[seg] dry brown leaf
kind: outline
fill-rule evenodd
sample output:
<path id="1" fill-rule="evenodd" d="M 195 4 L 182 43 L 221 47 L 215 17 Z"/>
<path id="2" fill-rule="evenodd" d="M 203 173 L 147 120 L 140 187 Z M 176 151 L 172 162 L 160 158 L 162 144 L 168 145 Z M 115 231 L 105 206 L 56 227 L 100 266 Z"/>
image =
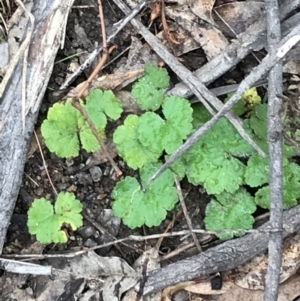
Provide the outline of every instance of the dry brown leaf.
<path id="1" fill-rule="evenodd" d="M 228 42 L 227 40 L 220 31 L 214 28 L 207 29 L 205 28 L 201 28 L 200 26 L 198 33 L 198 38 L 196 34 L 194 36 L 195 40 L 199 42 L 203 49 L 209 61 L 218 55 L 228 46 Z"/>
<path id="2" fill-rule="evenodd" d="M 131 38 L 131 43 L 130 50 L 128 56 L 128 58 L 124 60 L 124 63 L 114 70 L 114 73 L 125 73 L 129 71 L 140 69 L 143 69 L 147 64 L 151 63 L 157 66 L 161 59 L 160 59 L 148 44 L 144 44 L 137 38 L 133 36 Z"/>
<path id="3" fill-rule="evenodd" d="M 137 70 L 129 71 L 125 73 L 120 73 L 105 75 L 102 76 L 93 80 L 91 84 L 88 89 L 84 92 L 83 97 L 87 96 L 91 90 L 95 89 L 110 90 L 117 90 L 125 86 L 129 84 L 127 83 L 134 81 L 144 73 L 144 69 L 141 69 Z M 81 88 L 85 83 L 86 82 L 82 82 L 76 87 L 69 91 L 67 95 L 63 98 L 65 99 L 73 97 L 77 95 Z"/>
<path id="4" fill-rule="evenodd" d="M 190 8 L 194 14 L 198 16 L 201 19 L 213 25 L 215 25 L 215 23 L 213 19 L 212 18 L 212 10 L 215 3 L 215 0 L 187 0 L 188 5 L 189 3 Z"/>
<path id="5" fill-rule="evenodd" d="M 232 274 L 228 275 L 229 279 L 237 285 L 241 287 L 246 289 L 257 290 L 263 290 L 265 282 L 265 276 L 267 271 L 268 259 L 268 255 L 262 255 L 254 258 L 254 259 L 247 263 L 234 270 Z M 294 274 L 295 274 L 298 269 L 300 265 L 300 233 L 293 236 L 286 239 L 283 246 L 282 265 L 280 279 L 280 283 L 284 282 Z"/>
<path id="6" fill-rule="evenodd" d="M 221 32 L 215 28 L 207 28 L 201 25 L 197 22 L 197 18 L 192 14 L 187 6 L 174 6 L 166 7 L 166 11 L 167 15 L 188 32 L 193 38 L 204 50 L 208 60 L 210 60 L 221 53 L 227 46 L 228 42 Z"/>
<path id="7" fill-rule="evenodd" d="M 159 1 L 155 2 L 154 6 L 151 12 L 150 19 L 152 21 L 159 17 L 161 13 L 161 3 L 162 2 Z"/>
<path id="8" fill-rule="evenodd" d="M 146 272 L 147 273 L 152 270 L 154 270 L 160 268 L 159 257 L 158 250 L 157 252 L 156 248 L 151 248 L 143 253 L 136 261 L 133 266 L 133 267 L 138 274 L 142 274 L 144 267 L 145 263 L 147 265 Z M 136 301 L 137 299 L 137 286 L 139 287 L 139 285 L 138 285 L 133 289 L 129 290 L 125 295 L 122 301 Z M 141 298 L 140 301 L 161 301 L 161 294 L 162 293 L 158 292 L 146 296 Z"/>
<path id="9" fill-rule="evenodd" d="M 163 31 L 159 32 L 156 36 L 169 51 L 173 53 L 177 57 L 189 52 L 197 49 L 200 48 L 199 44 L 191 37 L 190 33 L 184 29 L 180 26 L 176 25 L 176 37 L 179 43 L 180 44 L 176 44 L 170 45 L 170 43 L 165 39 Z"/>
<path id="10" fill-rule="evenodd" d="M 249 2 L 234 2 L 225 4 L 214 8 L 213 16 L 215 21 L 219 27 L 222 31 L 222 32 L 234 37 L 244 32 L 247 28 L 258 20 L 264 13 L 264 3 L 260 2 L 253 1 Z"/>
<path id="11" fill-rule="evenodd" d="M 214 300 L 221 301 L 233 301 L 237 300 L 258 301 L 264 301 L 264 290 L 252 290 L 244 289 L 236 285 L 232 284 L 231 289 L 226 292 L 226 293 L 222 295 L 216 296 Z M 300 277 L 296 275 L 290 279 L 285 283 L 280 285 L 279 290 L 278 301 L 291 301 L 300 295 L 299 289 Z M 204 298 L 203 297 L 203 301 L 210 300 L 212 299 Z"/>
<path id="12" fill-rule="evenodd" d="M 283 72 L 287 73 L 296 74 L 300 75 L 300 60 L 299 56 L 300 46 L 298 43 L 290 52 L 290 58 L 284 66 L 283 71 Z"/>

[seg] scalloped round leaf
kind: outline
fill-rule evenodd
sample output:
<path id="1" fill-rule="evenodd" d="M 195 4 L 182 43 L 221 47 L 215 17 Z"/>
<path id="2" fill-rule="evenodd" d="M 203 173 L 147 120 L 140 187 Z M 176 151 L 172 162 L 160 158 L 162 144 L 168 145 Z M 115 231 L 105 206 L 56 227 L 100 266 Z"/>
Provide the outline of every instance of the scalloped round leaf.
<path id="1" fill-rule="evenodd" d="M 161 105 L 164 99 L 164 95 L 165 91 L 164 89 L 155 89 L 155 88 L 152 83 L 148 81 L 145 77 L 144 77 L 138 80 L 138 82 L 134 84 L 131 93 L 133 97 L 134 97 L 141 108 L 143 110 L 150 110 L 154 111 L 158 109 Z"/>
<path id="2" fill-rule="evenodd" d="M 137 136 L 139 140 L 143 146 L 149 148 L 153 152 L 158 153 L 162 153 L 163 149 L 164 149 L 163 144 L 163 140 L 164 136 L 163 134 L 165 126 L 165 121 L 157 114 L 153 112 L 146 112 L 139 117 L 137 132 Z"/>
<path id="3" fill-rule="evenodd" d="M 105 114 L 114 120 L 119 119 L 123 111 L 122 104 L 120 100 L 116 98 L 114 94 L 111 90 L 103 91 L 99 89 L 93 89 L 86 98 L 86 103 L 85 107 L 90 117 L 95 125 L 97 129 L 105 128 L 107 121 Z"/>
<path id="4" fill-rule="evenodd" d="M 114 188 L 112 196 L 115 200 L 113 203 L 112 208 L 116 216 L 122 218 L 124 224 L 133 229 L 142 226 L 145 222 L 145 216 L 140 212 L 146 212 L 144 206 L 143 197 L 143 193 L 138 182 L 135 178 L 129 177 L 125 177 L 125 179 L 118 182 Z"/>
<path id="5" fill-rule="evenodd" d="M 74 194 L 69 192 L 61 192 L 58 196 L 55 205 L 55 212 L 58 217 L 60 222 L 69 224 L 73 230 L 75 230 L 79 227 L 81 227 L 83 223 L 83 219 L 81 213 L 83 207 L 82 203 L 78 200 L 76 198 Z"/>
<path id="6" fill-rule="evenodd" d="M 300 181 L 300 167 L 298 164 L 291 162 L 293 163 L 287 162 L 289 161 L 284 161 L 284 181 L 285 182 L 292 181 L 290 180 Z"/>
<path id="7" fill-rule="evenodd" d="M 47 119 L 42 123 L 41 130 L 43 136 L 45 140 L 45 143 L 51 152 L 62 158 L 69 158 L 78 156 L 79 152 L 79 141 L 77 133 L 78 129 L 77 121 L 79 112 L 71 105 L 70 101 L 67 101 L 65 104 L 57 103 L 50 108 L 48 112 Z"/>
<path id="8" fill-rule="evenodd" d="M 119 126 L 114 133 L 113 138 L 115 144 L 119 154 L 126 162 L 131 168 L 136 169 L 140 168 L 144 165 L 149 162 L 157 162 L 157 161 L 161 154 L 161 152 L 157 153 L 153 152 L 148 148 L 143 146 L 139 140 L 137 136 L 138 135 L 137 130 L 139 121 L 139 117 L 136 115 L 128 115 L 124 122 L 124 125 Z"/>
<path id="9" fill-rule="evenodd" d="M 265 209 L 270 209 L 270 188 L 269 186 L 265 186 L 258 190 L 255 194 L 255 203 L 259 206 Z M 297 201 L 293 203 L 293 199 L 286 200 L 285 198 L 284 203 L 284 209 L 287 209 L 292 206 L 297 204 Z M 296 183 L 291 183 L 290 187 L 294 185 Z M 284 197 L 285 195 L 285 190 L 284 192 Z"/>
<path id="10" fill-rule="evenodd" d="M 207 146 L 207 147 L 216 148 L 216 147 L 224 152 L 228 152 L 231 154 L 239 156 L 248 156 L 255 152 L 254 151 L 253 147 L 244 139 L 241 136 L 237 131 L 233 125 L 229 122 L 227 118 L 223 117 L 202 137 L 203 141 Z"/>
<path id="11" fill-rule="evenodd" d="M 178 96 L 172 96 L 166 98 L 163 103 L 162 107 L 164 115 L 166 119 L 166 128 L 163 141 L 165 150 L 168 154 L 172 154 L 182 143 L 192 131 L 193 110 L 188 100 L 182 98 Z"/>
<path id="12" fill-rule="evenodd" d="M 250 120 L 248 119 L 244 119 L 243 122 L 243 127 L 248 134 L 257 144 L 267 155 L 268 153 L 268 146 L 267 137 L 263 138 L 259 138 L 254 132 L 250 125 Z"/>
<path id="13" fill-rule="evenodd" d="M 93 134 L 91 129 L 87 122 L 84 120 L 79 119 L 79 124 L 80 130 L 79 134 L 81 143 L 83 148 L 88 152 L 94 152 L 98 151 L 101 147 L 97 139 L 94 134 Z"/>
<path id="14" fill-rule="evenodd" d="M 144 223 L 147 227 L 158 226 L 165 218 L 168 210 L 172 209 L 178 200 L 176 188 L 174 186 L 174 178 L 172 173 L 168 169 L 165 173 L 146 188 L 145 192 L 142 191 L 138 182 L 135 178 L 127 177 L 116 185 L 113 191 L 113 196 L 115 200 L 113 204 L 114 215 L 122 218 L 124 223 L 131 228 L 141 227 Z M 140 169 L 142 182 L 146 183 L 151 176 L 162 164 L 148 164 Z"/>
<path id="15" fill-rule="evenodd" d="M 35 200 L 28 212 L 28 220 L 27 225 L 31 234 L 35 234 L 37 238 L 41 243 L 46 244 L 53 242 L 56 243 L 62 243 L 66 242 L 68 238 L 65 232 L 61 228 L 64 223 L 68 223 L 75 230 L 82 225 L 82 216 L 80 213 L 82 209 L 82 205 L 75 197 L 73 193 L 61 193 L 58 196 L 55 206 L 55 211 L 51 202 L 43 198 Z"/>
<path id="16" fill-rule="evenodd" d="M 39 242 L 43 244 L 48 244 L 53 242 L 56 243 L 63 243 L 67 242 L 68 239 L 66 233 L 59 228 L 63 225 L 59 223 L 58 218 L 58 217 L 54 215 L 50 217 L 47 220 L 40 224 L 40 226 L 38 232 L 36 233 L 36 237 Z"/>
<path id="17" fill-rule="evenodd" d="M 219 194 L 225 191 L 232 193 L 239 189 L 239 186 L 243 184 L 243 180 L 245 169 L 245 165 L 237 159 L 233 157 L 227 156 L 222 152 L 217 149 L 210 149 L 211 152 L 207 151 L 204 146 L 201 152 L 201 148 L 195 153 L 191 153 L 187 155 L 187 169 L 186 174 L 190 183 L 194 185 L 202 184 L 209 194 Z"/>
<path id="18" fill-rule="evenodd" d="M 256 153 L 256 154 L 252 155 L 248 161 L 245 173 L 245 183 L 251 187 L 258 187 L 263 185 L 264 184 L 269 182 L 270 173 L 269 170 L 269 158 L 267 157 L 265 158 L 260 155 Z"/>
<path id="19" fill-rule="evenodd" d="M 300 166 L 294 163 L 285 162 L 283 167 L 284 173 L 283 183 L 284 205 L 284 209 L 288 209 L 293 206 L 297 205 L 297 201 L 300 197 Z M 255 197 L 255 201 L 257 205 L 263 208 L 268 209 L 270 208 L 270 186 L 265 186 L 256 192 Z"/>
<path id="20" fill-rule="evenodd" d="M 63 232 L 65 237 L 63 241 L 58 241 L 56 238 L 57 234 L 60 230 L 62 224 L 59 223 L 58 218 L 54 213 L 53 206 L 50 201 L 43 198 L 39 199 L 35 199 L 28 211 L 28 220 L 27 225 L 30 233 L 36 236 L 37 240 L 43 244 L 48 244 L 52 242 L 58 243 L 59 242 L 67 242 L 67 235 Z"/>
<path id="21" fill-rule="evenodd" d="M 206 216 L 204 220 L 207 229 L 215 231 L 218 230 L 243 229 L 252 229 L 255 220 L 252 215 L 256 210 L 256 206 L 253 198 L 245 189 L 241 189 L 233 194 L 227 193 L 225 192 L 219 195 L 216 195 L 217 201 L 213 200 L 207 205 L 206 210 Z M 230 239 L 236 236 L 240 236 L 244 234 L 243 232 L 233 233 L 223 234 L 217 234 L 218 237 L 223 240 Z"/>
<path id="22" fill-rule="evenodd" d="M 152 64 L 148 64 L 145 69 L 145 74 L 146 80 L 151 82 L 155 88 L 161 88 L 165 89 L 169 87 L 170 82 L 170 78 L 166 69 L 164 68 L 159 67 Z"/>
<path id="23" fill-rule="evenodd" d="M 27 225 L 30 233 L 32 234 L 36 234 L 39 232 L 40 226 L 43 222 L 52 217 L 54 214 L 53 206 L 50 201 L 45 199 L 46 198 L 41 198 L 39 199 L 35 199 L 28 211 L 27 216 L 28 214 L 28 220 Z"/>

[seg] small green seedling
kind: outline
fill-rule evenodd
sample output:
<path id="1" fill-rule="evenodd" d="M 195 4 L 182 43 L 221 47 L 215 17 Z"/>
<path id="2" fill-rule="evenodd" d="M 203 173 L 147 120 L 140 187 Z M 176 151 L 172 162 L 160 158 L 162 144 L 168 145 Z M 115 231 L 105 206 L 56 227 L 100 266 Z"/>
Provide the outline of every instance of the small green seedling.
<path id="1" fill-rule="evenodd" d="M 130 167 L 134 169 L 141 168 L 144 164 L 156 162 L 165 150 L 167 154 L 172 154 L 182 143 L 192 131 L 192 108 L 187 100 L 176 96 L 172 96 L 164 99 L 162 106 L 162 110 L 165 120 L 160 115 L 153 112 L 146 112 L 140 116 L 134 115 L 130 115 L 125 119 L 124 124 L 118 127 L 114 134 L 114 139 L 119 153 L 124 159 Z"/>
<path id="2" fill-rule="evenodd" d="M 64 223 L 69 224 L 72 229 L 75 230 L 82 225 L 82 221 L 83 219 L 81 213 L 83 207 L 80 201 L 76 199 L 73 193 L 61 192 L 58 196 L 54 206 L 47 200 L 45 198 L 35 199 L 28 211 L 28 220 L 27 224 L 30 232 L 32 235 L 36 235 L 38 241 L 44 244 L 48 244 L 52 242 L 57 243 L 65 243 L 68 239 L 66 232 L 61 229 Z"/>
<path id="3" fill-rule="evenodd" d="M 133 86 L 132 95 L 140 106 L 142 110 L 149 110 L 154 111 L 158 109 L 161 105 L 164 99 L 164 95 L 166 90 L 169 86 L 170 82 L 170 79 L 166 69 L 160 68 L 154 65 L 150 65 L 146 66 L 145 71 L 145 75 L 138 80 Z"/>
<path id="4" fill-rule="evenodd" d="M 80 143 L 85 150 L 89 152 L 94 152 L 100 149 L 99 143 L 84 118 L 78 110 L 73 107 L 70 100 L 67 100 L 65 104 L 61 103 L 56 103 L 49 109 L 47 118 L 43 123 L 41 127 L 41 131 L 46 144 L 50 151 L 63 158 L 69 158 L 78 156 L 80 147 Z M 107 122 L 107 116 L 115 120 L 119 118 L 123 110 L 121 103 L 115 96 L 112 91 L 103 91 L 96 89 L 90 92 L 86 99 L 86 104 L 82 104 L 85 108 L 89 116 L 100 134 L 105 135 L 105 129 Z"/>
<path id="5" fill-rule="evenodd" d="M 206 216 L 204 220 L 207 229 L 211 230 L 236 229 L 252 229 L 254 221 L 254 217 L 252 215 L 256 210 L 256 205 L 253 198 L 245 189 L 241 188 L 233 194 L 226 192 L 221 193 L 223 194 L 216 195 L 216 200 L 213 199 L 206 207 Z M 222 234 L 217 235 L 219 238 L 224 240 L 233 238 L 235 236 L 241 236 L 245 234 L 241 232 L 235 234 L 234 233 Z"/>
<path id="6" fill-rule="evenodd" d="M 167 211 L 173 209 L 178 200 L 177 191 L 174 185 L 174 174 L 169 170 L 165 171 L 161 176 L 161 177 L 148 186 L 146 186 L 148 181 L 151 176 L 161 165 L 160 163 L 152 164 L 149 163 L 140 169 L 141 185 L 136 178 L 130 177 L 125 177 L 125 179 L 117 183 L 113 191 L 113 196 L 115 200 L 113 207 L 114 214 L 122 219 L 125 225 L 133 229 L 134 228 L 139 227 L 145 224 L 149 227 L 158 226 L 166 217 Z"/>

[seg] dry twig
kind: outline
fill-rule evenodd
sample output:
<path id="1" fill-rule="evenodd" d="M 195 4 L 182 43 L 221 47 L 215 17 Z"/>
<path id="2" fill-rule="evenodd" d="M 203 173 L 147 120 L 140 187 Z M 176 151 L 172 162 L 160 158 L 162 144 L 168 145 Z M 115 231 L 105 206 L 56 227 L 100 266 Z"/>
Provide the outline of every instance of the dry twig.
<path id="1" fill-rule="evenodd" d="M 175 181 L 177 189 L 180 202 L 183 212 L 185 217 L 192 236 L 195 244 L 199 252 L 203 251 L 202 250 L 196 235 L 193 231 L 192 223 L 188 213 L 187 209 L 185 205 L 184 199 L 181 188 L 179 179 L 177 175 L 175 175 Z"/>

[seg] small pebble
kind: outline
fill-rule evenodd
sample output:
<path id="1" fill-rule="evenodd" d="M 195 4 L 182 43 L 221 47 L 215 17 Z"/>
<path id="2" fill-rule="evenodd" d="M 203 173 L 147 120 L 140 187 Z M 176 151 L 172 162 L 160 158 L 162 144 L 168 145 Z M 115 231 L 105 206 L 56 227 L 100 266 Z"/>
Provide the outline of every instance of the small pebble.
<path id="1" fill-rule="evenodd" d="M 57 187 L 59 191 L 63 191 L 67 190 L 68 185 L 64 183 L 57 183 Z"/>
<path id="2" fill-rule="evenodd" d="M 95 230 L 94 227 L 89 226 L 85 226 L 78 229 L 79 236 L 80 235 L 84 240 L 85 238 L 85 240 L 89 238 L 95 234 Z"/>
<path id="3" fill-rule="evenodd" d="M 89 238 L 89 240 L 88 238 L 84 244 L 84 246 L 89 248 L 92 247 L 96 246 L 97 244 L 95 241 Z"/>
<path id="4" fill-rule="evenodd" d="M 74 160 L 70 159 L 66 159 L 66 162 L 65 160 L 67 167 L 73 166 L 72 165 L 74 164 Z"/>
<path id="5" fill-rule="evenodd" d="M 95 192 L 92 192 L 88 194 L 85 196 L 85 201 L 90 202 L 96 199 L 97 195 Z"/>
<path id="6" fill-rule="evenodd" d="M 90 167 L 89 171 L 91 175 L 94 182 L 99 182 L 102 178 L 103 174 L 102 171 L 99 166 L 95 166 L 91 168 Z"/>

